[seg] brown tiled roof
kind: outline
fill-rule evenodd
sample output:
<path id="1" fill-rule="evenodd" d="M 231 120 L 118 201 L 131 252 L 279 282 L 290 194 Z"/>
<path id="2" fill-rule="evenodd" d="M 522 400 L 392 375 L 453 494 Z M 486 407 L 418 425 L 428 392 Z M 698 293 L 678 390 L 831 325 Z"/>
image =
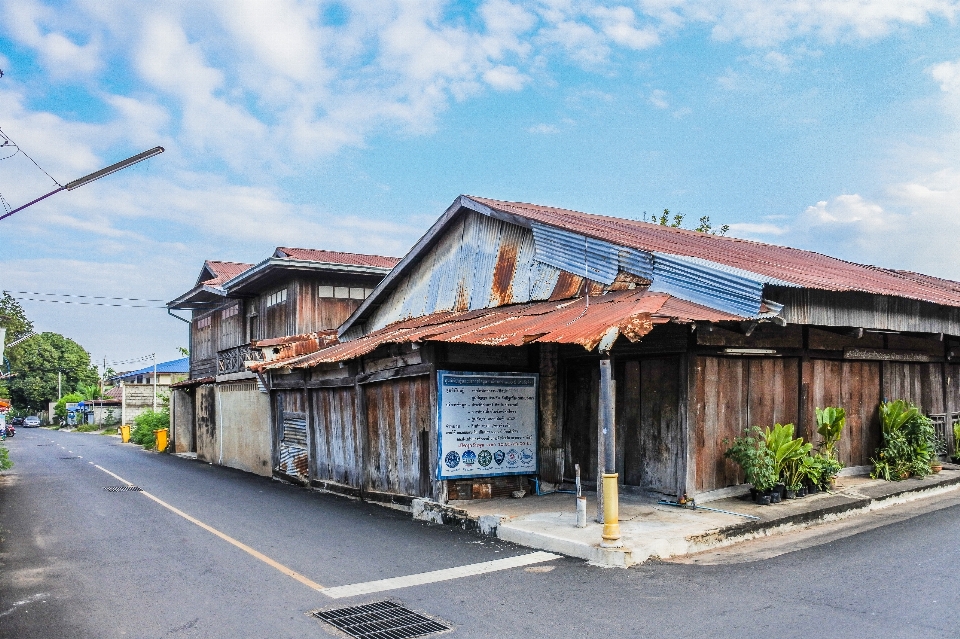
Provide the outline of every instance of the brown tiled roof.
<path id="1" fill-rule="evenodd" d="M 659 323 L 664 323 L 672 319 L 682 321 L 736 321 L 744 318 L 644 289 L 604 293 L 596 297 L 580 298 L 512 305 L 464 312 L 442 312 L 394 323 L 368 335 L 305 355 L 252 366 L 262 370 L 282 368 L 305 368 L 319 364 L 345 361 L 370 353 L 382 344 L 430 341 L 466 343 L 493 346 L 517 346 L 533 342 L 568 343 L 579 344 L 590 350 L 596 347 L 608 331 L 614 329 L 632 341 L 639 339 Z"/>
<path id="2" fill-rule="evenodd" d="M 277 252 L 281 253 L 286 257 L 293 259 L 349 265 L 366 266 L 385 268 L 392 268 L 399 262 L 400 258 L 322 250 L 296 248 L 278 247 Z"/>
<path id="3" fill-rule="evenodd" d="M 213 278 L 203 281 L 202 284 L 209 286 L 218 286 L 254 266 L 250 264 L 220 261 L 208 260 L 204 264 L 217 275 Z"/>
<path id="4" fill-rule="evenodd" d="M 960 306 L 960 283 L 924 275 L 853 263 L 814 252 L 735 238 L 719 236 L 632 220 L 603 216 L 532 204 L 508 202 L 470 196 L 465 197 L 496 210 L 620 245 L 645 251 L 698 258 L 776 278 L 800 287 L 834 291 L 855 291 L 900 297 L 956 307 Z"/>

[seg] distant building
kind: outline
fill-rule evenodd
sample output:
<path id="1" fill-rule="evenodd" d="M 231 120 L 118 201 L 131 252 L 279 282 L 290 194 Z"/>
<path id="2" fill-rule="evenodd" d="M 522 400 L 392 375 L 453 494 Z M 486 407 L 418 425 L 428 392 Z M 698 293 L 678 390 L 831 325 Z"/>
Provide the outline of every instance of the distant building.
<path id="1" fill-rule="evenodd" d="M 105 393 L 107 399 L 120 400 L 117 408 L 111 406 L 110 410 L 120 409 L 116 415 L 112 413 L 107 417 L 106 408 L 95 423 L 101 423 L 105 416 L 108 420 L 115 417 L 125 424 L 130 424 L 140 414 L 155 407 L 159 409 L 164 398 L 169 396 L 172 385 L 187 379 L 189 375 L 189 357 L 157 363 L 155 370 L 154 365 L 116 375 L 109 380 L 116 385 Z M 156 385 L 154 385 L 154 375 L 156 375 Z"/>

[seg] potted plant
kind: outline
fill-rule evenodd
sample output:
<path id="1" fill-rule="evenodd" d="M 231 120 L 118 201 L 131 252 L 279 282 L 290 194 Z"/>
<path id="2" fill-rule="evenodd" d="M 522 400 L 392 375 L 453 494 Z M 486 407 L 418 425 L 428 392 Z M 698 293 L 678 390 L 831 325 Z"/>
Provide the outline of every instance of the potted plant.
<path id="1" fill-rule="evenodd" d="M 734 439 L 732 445 L 725 451 L 724 456 L 738 464 L 744 473 L 745 481 L 752 485 L 752 494 L 757 503 L 770 503 L 771 498 L 770 493 L 776 481 L 777 476 L 775 472 L 773 460 L 765 440 L 763 431 L 757 426 L 752 426 L 744 431 L 742 435 Z"/>
<path id="2" fill-rule="evenodd" d="M 960 443 L 960 420 L 952 425 L 954 437 L 954 444 L 955 452 L 953 456 L 951 457 L 951 461 L 955 463 L 960 463 L 960 455 L 957 450 L 957 444 Z"/>
<path id="3" fill-rule="evenodd" d="M 948 446 L 946 440 L 939 435 L 935 435 L 933 441 L 933 453 L 930 464 L 930 471 L 934 474 L 941 472 L 943 468 L 941 458 L 942 456 L 946 455 Z"/>
<path id="4" fill-rule="evenodd" d="M 939 462 L 937 436 L 931 419 L 923 415 L 917 407 L 903 400 L 890 401 L 880 404 L 880 413 L 882 429 L 882 445 L 871 462 L 875 465 L 871 477 L 898 481 L 913 476 L 922 477 L 931 473 L 935 462 Z"/>
<path id="5" fill-rule="evenodd" d="M 794 438 L 795 428 L 793 424 L 787 424 L 783 425 L 778 423 L 771 428 L 766 428 L 763 432 L 764 439 L 772 457 L 779 490 L 775 486 L 773 504 L 779 501 L 776 494 L 781 498 L 785 497 L 791 483 L 795 486 L 793 474 L 795 463 L 809 452 L 812 446 L 804 443 L 803 438 Z"/>

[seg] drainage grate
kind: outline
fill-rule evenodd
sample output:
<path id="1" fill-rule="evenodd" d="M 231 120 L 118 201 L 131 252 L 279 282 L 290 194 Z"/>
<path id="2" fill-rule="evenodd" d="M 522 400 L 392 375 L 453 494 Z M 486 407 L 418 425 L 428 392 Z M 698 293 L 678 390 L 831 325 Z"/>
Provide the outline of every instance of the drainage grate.
<path id="1" fill-rule="evenodd" d="M 64 460 L 78 459 L 80 457 L 76 456 L 60 456 L 59 459 Z"/>
<path id="2" fill-rule="evenodd" d="M 351 636 L 362 639 L 400 639 L 420 637 L 450 630 L 452 628 L 390 601 L 382 601 L 358 606 L 324 611 L 317 611 L 312 614 L 318 618 Z"/>
<path id="3" fill-rule="evenodd" d="M 131 491 L 142 492 L 142 488 L 135 486 L 129 486 L 124 485 L 120 486 L 105 486 L 104 490 L 108 492 L 120 492 Z"/>

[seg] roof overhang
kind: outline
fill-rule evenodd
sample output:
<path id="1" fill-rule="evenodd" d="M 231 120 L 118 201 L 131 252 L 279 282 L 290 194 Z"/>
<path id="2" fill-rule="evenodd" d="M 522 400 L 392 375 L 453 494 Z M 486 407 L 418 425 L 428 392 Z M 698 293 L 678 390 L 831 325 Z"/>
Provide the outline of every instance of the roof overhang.
<path id="1" fill-rule="evenodd" d="M 271 257 L 227 281 L 222 286 L 229 296 L 249 295 L 261 292 L 260 287 L 272 283 L 280 273 L 294 271 L 343 275 L 348 274 L 353 275 L 382 277 L 390 272 L 390 268 L 304 260 L 289 258 Z"/>
<path id="2" fill-rule="evenodd" d="M 222 288 L 200 284 L 190 291 L 175 299 L 167 303 L 167 307 L 172 310 L 202 310 L 211 309 L 220 305 L 226 296 L 226 292 Z"/>

